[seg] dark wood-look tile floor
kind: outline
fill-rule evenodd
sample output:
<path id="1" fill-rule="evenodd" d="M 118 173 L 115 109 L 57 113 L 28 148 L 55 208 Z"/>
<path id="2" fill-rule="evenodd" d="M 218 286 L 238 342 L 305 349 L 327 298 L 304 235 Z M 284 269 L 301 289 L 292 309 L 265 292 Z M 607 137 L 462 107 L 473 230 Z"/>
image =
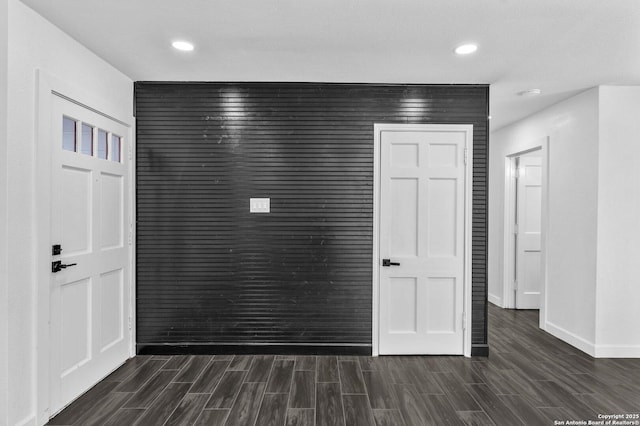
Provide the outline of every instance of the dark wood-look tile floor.
<path id="1" fill-rule="evenodd" d="M 51 425 L 318 425 L 370 426 L 465 425 L 553 425 L 555 420 L 594 420 L 600 414 L 631 414 L 640 412 L 640 359 L 595 359 L 539 330 L 537 311 L 504 310 L 491 306 L 489 310 L 490 357 L 394 356 L 379 357 L 323 356 L 138 356 L 130 360 L 52 419 Z"/>

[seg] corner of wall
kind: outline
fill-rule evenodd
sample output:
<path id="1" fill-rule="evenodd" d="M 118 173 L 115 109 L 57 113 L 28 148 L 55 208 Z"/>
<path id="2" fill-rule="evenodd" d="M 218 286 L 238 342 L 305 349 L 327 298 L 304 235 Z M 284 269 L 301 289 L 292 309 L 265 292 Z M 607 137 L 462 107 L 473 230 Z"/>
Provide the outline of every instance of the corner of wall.
<path id="1" fill-rule="evenodd" d="M 0 90 L 6 90 L 6 96 L 0 96 L 7 104 L 7 119 L 0 146 L 0 171 L 4 173 L 0 182 L 0 247 L 0 303 L 7 303 L 6 307 L 0 306 L 0 368 L 6 369 L 6 374 L 0 371 L 0 398 L 6 400 L 6 408 L 0 404 L 0 424 L 44 424 L 47 419 L 42 419 L 46 402 L 42 394 L 48 395 L 48 388 L 39 386 L 46 374 L 38 368 L 46 352 L 38 351 L 39 315 L 39 285 L 47 285 L 47 281 L 36 278 L 47 268 L 36 257 L 40 235 L 36 228 L 38 210 L 35 206 L 38 195 L 35 190 L 39 181 L 48 177 L 38 174 L 36 144 L 37 107 L 36 102 L 36 69 L 41 69 L 54 76 L 61 76 L 85 95 L 99 100 L 110 108 L 107 112 L 118 117 L 132 117 L 132 80 L 18 0 L 0 1 L 0 15 L 6 22 L 0 22 L 0 28 L 8 33 L 0 37 L 3 44 L 0 59 L 5 59 L 2 78 L 7 81 Z M 2 252 L 2 243 L 12 248 Z"/>
<path id="2" fill-rule="evenodd" d="M 547 321 L 545 325 L 545 331 L 552 335 L 581 350 L 591 356 L 596 357 L 596 345 L 592 342 L 585 339 L 580 336 L 557 325 L 551 322 Z"/>
<path id="3" fill-rule="evenodd" d="M 601 269 L 599 264 L 600 236 L 600 214 L 601 210 L 600 201 L 601 190 L 600 173 L 602 160 L 601 155 L 601 142 L 603 138 L 602 129 L 603 129 L 601 100 L 602 98 L 602 85 L 595 88 L 597 103 L 597 118 L 596 122 L 597 130 L 597 163 L 595 168 L 596 182 L 595 194 L 596 200 L 595 246 L 596 256 L 594 266 L 595 272 L 594 306 L 593 311 L 594 333 L 593 337 L 594 345 L 594 352 L 592 356 L 596 357 L 597 351 L 597 344 L 599 340 L 599 327 L 598 320 L 600 307 L 598 301 L 600 300 L 599 293 L 599 276 Z"/>
<path id="4" fill-rule="evenodd" d="M 8 224 L 7 215 L 7 196 L 8 192 L 7 171 L 7 115 L 8 109 L 7 96 L 8 74 L 8 3 L 0 0 L 0 424 L 8 424 L 8 312 L 7 237 Z"/>
<path id="5" fill-rule="evenodd" d="M 488 301 L 493 304 L 499 307 L 503 308 L 503 302 L 502 297 L 497 296 L 493 294 L 489 293 L 488 296 Z"/>
<path id="6" fill-rule="evenodd" d="M 640 313 L 634 303 L 640 299 L 640 288 L 637 283 L 640 272 L 640 264 L 636 261 L 640 255 L 640 248 L 637 243 L 640 238 L 640 223 L 636 220 L 640 213 L 640 194 L 637 190 L 637 183 L 640 179 L 640 170 L 630 162 L 640 157 L 640 122 L 637 117 L 640 106 L 640 86 L 600 86 L 598 102 L 598 180 L 596 290 L 595 329 L 596 357 L 627 357 L 640 358 L 640 329 L 628 325 L 640 323 Z"/>
<path id="7" fill-rule="evenodd" d="M 598 180 L 594 170 L 598 163 L 598 110 L 599 88 L 592 88 L 549 107 L 535 114 L 501 129 L 491 135 L 492 145 L 490 164 L 490 193 L 495 195 L 489 197 L 489 248 L 491 293 L 495 296 L 502 293 L 503 224 L 504 207 L 501 196 L 504 192 L 503 164 L 506 154 L 523 151 L 521 144 L 549 137 L 548 204 L 547 238 L 546 244 L 548 248 L 546 308 L 546 324 L 541 324 L 542 328 L 571 344 L 590 354 L 595 353 L 595 322 L 593 315 L 595 304 L 595 281 L 597 202 L 594 196 Z"/>
<path id="8" fill-rule="evenodd" d="M 37 420 L 35 415 L 32 415 L 19 421 L 15 423 L 15 426 L 36 426 L 37 424 Z"/>
<path id="9" fill-rule="evenodd" d="M 593 356 L 596 358 L 640 358 L 640 345 L 595 345 L 595 353 Z"/>

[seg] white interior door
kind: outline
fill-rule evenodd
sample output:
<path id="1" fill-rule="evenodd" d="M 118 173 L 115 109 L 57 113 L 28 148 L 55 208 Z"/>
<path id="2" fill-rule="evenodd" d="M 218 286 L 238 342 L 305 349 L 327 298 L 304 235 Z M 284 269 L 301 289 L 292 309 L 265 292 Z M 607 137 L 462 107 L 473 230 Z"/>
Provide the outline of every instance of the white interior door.
<path id="1" fill-rule="evenodd" d="M 129 255 L 128 172 L 127 158 L 129 129 L 116 121 L 52 94 L 52 155 L 51 204 L 52 265 L 50 297 L 51 370 L 51 415 L 57 412 L 116 368 L 128 358 L 130 337 L 129 317 L 130 313 Z M 54 254 L 53 245 L 60 245 L 61 254 Z M 55 267 L 55 262 L 60 262 L 61 266 Z"/>
<path id="2" fill-rule="evenodd" d="M 539 153 L 521 156 L 518 163 L 517 195 L 516 200 L 517 205 L 516 212 L 517 223 L 516 254 L 516 277 L 515 292 L 516 300 L 515 305 L 517 309 L 540 309 L 541 271 L 541 236 L 542 196 L 542 162 Z"/>
<path id="3" fill-rule="evenodd" d="M 465 252 L 465 178 L 466 148 L 471 139 L 471 132 L 450 130 L 445 130 L 447 126 L 439 126 L 432 129 L 425 125 L 424 130 L 384 130 L 380 132 L 380 228 L 379 350 L 379 354 L 463 354 L 463 327 Z"/>

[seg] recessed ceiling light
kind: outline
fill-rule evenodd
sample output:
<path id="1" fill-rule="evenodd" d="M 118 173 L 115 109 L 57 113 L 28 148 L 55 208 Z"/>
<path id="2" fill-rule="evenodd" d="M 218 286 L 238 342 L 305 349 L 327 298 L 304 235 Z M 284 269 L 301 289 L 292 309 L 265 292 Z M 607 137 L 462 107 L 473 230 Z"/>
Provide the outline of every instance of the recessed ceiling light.
<path id="1" fill-rule="evenodd" d="M 194 45 L 191 43 L 184 41 L 175 41 L 171 44 L 175 49 L 183 51 L 190 51 L 194 50 Z"/>
<path id="2" fill-rule="evenodd" d="M 455 53 L 461 55 L 465 55 L 473 53 L 478 50 L 478 46 L 475 44 L 464 44 L 455 48 Z"/>
<path id="3" fill-rule="evenodd" d="M 541 90 L 539 89 L 529 89 L 527 90 L 526 90 L 519 92 L 518 93 L 519 96 L 536 96 L 541 94 Z"/>

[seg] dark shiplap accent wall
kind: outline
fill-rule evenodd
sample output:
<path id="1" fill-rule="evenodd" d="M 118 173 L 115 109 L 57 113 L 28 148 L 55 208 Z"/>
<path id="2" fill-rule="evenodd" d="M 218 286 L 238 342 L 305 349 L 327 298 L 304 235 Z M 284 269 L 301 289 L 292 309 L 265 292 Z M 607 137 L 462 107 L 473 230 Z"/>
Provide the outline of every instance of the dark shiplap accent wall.
<path id="1" fill-rule="evenodd" d="M 135 84 L 137 131 L 137 334 L 139 351 L 152 351 L 169 344 L 193 352 L 193 346 L 262 344 L 285 345 L 285 351 L 304 346 L 362 348 L 368 352 L 371 344 L 371 292 L 373 153 L 373 123 L 461 123 L 474 125 L 473 240 L 473 343 L 478 349 L 486 345 L 486 296 L 488 87 L 483 85 L 399 85 L 283 83 L 162 83 L 140 82 Z M 271 214 L 249 214 L 249 197 L 271 197 Z"/>

